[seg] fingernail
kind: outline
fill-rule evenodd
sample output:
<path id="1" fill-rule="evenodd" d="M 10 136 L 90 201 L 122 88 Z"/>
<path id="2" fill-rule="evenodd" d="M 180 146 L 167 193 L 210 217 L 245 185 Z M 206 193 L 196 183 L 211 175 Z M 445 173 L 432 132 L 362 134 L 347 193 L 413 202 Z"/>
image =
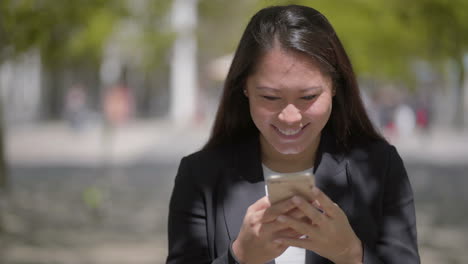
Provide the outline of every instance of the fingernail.
<path id="1" fill-rule="evenodd" d="M 297 197 L 299 196 L 294 196 L 292 199 L 292 200 L 295 205 L 299 205 L 301 202 L 301 198 Z"/>
<path id="2" fill-rule="evenodd" d="M 272 241 L 277 244 L 281 244 L 284 242 L 282 240 L 278 239 Z"/>
<path id="3" fill-rule="evenodd" d="M 282 215 L 281 215 L 277 217 L 277 221 L 281 222 L 282 223 L 286 222 L 286 217 Z"/>

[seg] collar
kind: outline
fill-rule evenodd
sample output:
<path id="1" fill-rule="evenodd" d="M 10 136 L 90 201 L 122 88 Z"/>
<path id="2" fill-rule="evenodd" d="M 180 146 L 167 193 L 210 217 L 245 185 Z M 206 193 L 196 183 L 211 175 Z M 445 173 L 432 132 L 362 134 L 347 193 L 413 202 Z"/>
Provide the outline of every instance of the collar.
<path id="1" fill-rule="evenodd" d="M 261 158 L 261 150 L 260 146 L 259 135 L 257 134 L 233 146 L 231 150 L 231 160 L 232 162 L 230 167 L 243 179 L 249 182 L 254 183 L 259 181 L 263 181 L 263 172 Z M 339 151 L 334 140 L 327 132 L 322 133 L 318 149 L 316 155 L 315 163 L 310 166 L 314 168 L 314 174 L 322 170 L 326 170 L 328 171 L 336 169 L 338 170 L 342 169 L 345 154 Z"/>

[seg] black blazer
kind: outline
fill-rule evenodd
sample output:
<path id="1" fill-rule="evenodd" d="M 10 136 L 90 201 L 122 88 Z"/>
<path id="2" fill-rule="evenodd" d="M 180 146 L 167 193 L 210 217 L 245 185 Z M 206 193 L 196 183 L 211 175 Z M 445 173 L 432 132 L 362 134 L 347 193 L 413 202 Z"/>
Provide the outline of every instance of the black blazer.
<path id="1" fill-rule="evenodd" d="M 169 251 L 166 263 L 171 264 L 188 263 L 192 264 L 211 263 L 236 263 L 229 246 L 238 235 L 247 207 L 265 195 L 265 187 L 261 163 L 258 136 L 241 144 L 200 151 L 182 159 L 176 178 L 170 203 L 168 229 Z M 379 142 L 356 148 L 345 154 L 337 151 L 332 139 L 322 137 L 314 167 L 317 186 L 342 208 L 346 214 L 354 231 L 363 243 L 364 255 L 364 263 L 403 263 L 407 264 L 420 263 L 417 246 L 415 211 L 412 190 L 402 161 L 395 148 L 385 142 Z M 333 263 L 310 251 L 306 251 L 306 264 Z"/>

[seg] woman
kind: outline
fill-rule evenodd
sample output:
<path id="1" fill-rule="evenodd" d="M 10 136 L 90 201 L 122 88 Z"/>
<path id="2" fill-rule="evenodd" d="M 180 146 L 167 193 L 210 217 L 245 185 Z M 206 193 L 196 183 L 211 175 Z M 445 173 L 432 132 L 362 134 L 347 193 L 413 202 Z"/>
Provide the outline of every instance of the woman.
<path id="1" fill-rule="evenodd" d="M 211 137 L 203 150 L 182 159 L 176 179 L 169 210 L 169 255 L 166 263 L 301 263 L 419 263 L 413 197 L 411 187 L 403 164 L 394 147 L 389 145 L 374 129 L 364 109 L 350 61 L 332 27 L 324 16 L 312 8 L 291 5 L 271 7 L 261 10 L 252 18 L 243 35 L 229 71 Z M 265 177 L 273 173 L 288 173 L 310 171 L 315 174 L 316 184 L 308 198 L 297 196 L 271 205 L 265 195 Z"/>

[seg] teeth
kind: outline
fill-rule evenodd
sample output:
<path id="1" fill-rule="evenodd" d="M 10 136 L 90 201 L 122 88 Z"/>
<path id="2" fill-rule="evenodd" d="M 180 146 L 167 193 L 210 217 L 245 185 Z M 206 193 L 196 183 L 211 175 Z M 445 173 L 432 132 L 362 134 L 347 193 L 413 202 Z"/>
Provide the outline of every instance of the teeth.
<path id="1" fill-rule="evenodd" d="M 278 131 L 285 135 L 289 136 L 297 134 L 301 131 L 301 128 L 296 129 L 298 130 L 289 129 L 283 130 L 279 128 L 278 127 Z"/>

